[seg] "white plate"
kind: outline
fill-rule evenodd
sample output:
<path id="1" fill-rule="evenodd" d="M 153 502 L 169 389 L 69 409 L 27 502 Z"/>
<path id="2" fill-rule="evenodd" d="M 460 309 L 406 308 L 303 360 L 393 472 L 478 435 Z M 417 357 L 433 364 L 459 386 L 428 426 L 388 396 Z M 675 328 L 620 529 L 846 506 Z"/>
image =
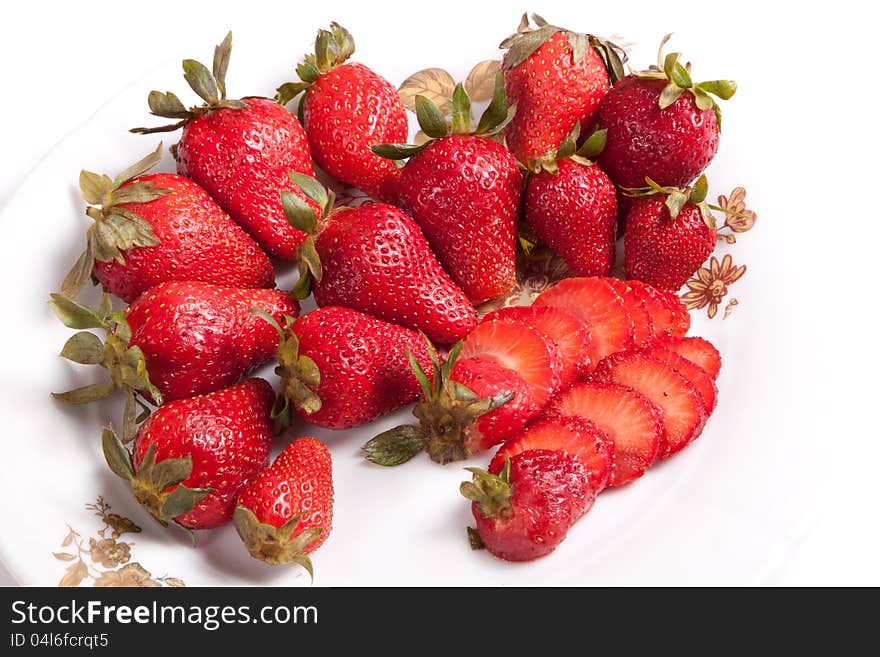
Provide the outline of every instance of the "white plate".
<path id="1" fill-rule="evenodd" d="M 409 418 L 408 409 L 358 430 L 336 433 L 299 426 L 277 441 L 276 451 L 293 435 L 311 434 L 328 441 L 335 463 L 336 506 L 332 537 L 314 556 L 317 585 L 569 585 L 747 583 L 760 581 L 788 552 L 812 513 L 810 449 L 782 426 L 778 410 L 786 391 L 771 397 L 775 378 L 788 364 L 779 341 L 784 336 L 772 248 L 759 226 L 732 245 L 719 244 L 718 257 L 730 252 L 736 264 L 748 264 L 749 270 L 729 291 L 739 302 L 728 319 L 722 319 L 724 305 L 710 322 L 704 310 L 694 312 L 692 333 L 712 339 L 724 356 L 717 409 L 701 438 L 682 453 L 658 466 L 635 484 L 605 493 L 554 554 L 529 564 L 508 564 L 469 549 L 464 528 L 471 522 L 469 504 L 457 493 L 465 465 L 485 466 L 488 455 L 441 468 L 424 457 L 392 470 L 365 464 L 359 447 L 374 434 Z M 52 553 L 76 554 L 79 541 L 88 573 L 82 582 L 128 583 L 172 577 L 191 585 L 305 585 L 309 578 L 297 567 L 271 568 L 248 557 L 232 527 L 201 533 L 195 549 L 181 532 L 161 528 L 136 504 L 126 484 L 109 473 L 102 460 L 99 438 L 101 424 L 110 418 L 120 423 L 121 405 L 119 398 L 84 408 L 71 408 L 51 400 L 48 393 L 99 380 L 104 371 L 70 364 L 55 355 L 71 332 L 59 325 L 45 302 L 81 250 L 87 222 L 75 183 L 81 167 L 114 174 L 149 151 L 161 137 L 130 136 L 125 130 L 148 121 L 145 100 L 149 89 L 184 89 L 178 64 L 168 65 L 129 87 L 53 150 L 24 183 L 0 219 L 9 244 L 21 245 L 4 262 L 5 302 L 9 321 L 3 323 L 3 366 L 0 376 L 4 414 L 4 470 L 0 486 L 0 558 L 22 585 L 55 585 L 78 560 L 64 562 Z M 750 125 L 734 121 L 732 102 L 719 155 L 709 171 L 714 195 L 754 183 L 753 168 L 737 161 L 750 137 Z M 269 94 L 276 84 L 289 78 L 289 47 L 283 47 L 270 65 L 238 48 L 232 66 L 236 81 L 248 78 L 247 88 Z M 463 77 L 476 61 L 497 57 L 491 37 L 485 49 L 444 53 L 429 62 Z M 369 63 L 397 84 L 412 72 L 398 56 L 373 49 Z M 130 519 L 143 530 L 114 537 L 107 513 Z M 96 561 L 89 554 L 91 541 L 103 540 L 118 551 Z M 657 35 L 646 33 L 637 63 L 650 62 Z M 102 513 L 85 507 L 100 497 L 113 508 Z M 762 195 L 747 198 L 762 216 Z M 783 463 L 787 483 L 784 490 L 778 483 Z M 160 169 L 174 170 L 168 155 Z M 93 303 L 98 295 L 91 290 L 83 299 Z M 125 571 L 111 574 L 127 558 Z M 202 44 L 205 58 L 212 44 Z M 177 138 L 164 135 L 167 146 Z"/>

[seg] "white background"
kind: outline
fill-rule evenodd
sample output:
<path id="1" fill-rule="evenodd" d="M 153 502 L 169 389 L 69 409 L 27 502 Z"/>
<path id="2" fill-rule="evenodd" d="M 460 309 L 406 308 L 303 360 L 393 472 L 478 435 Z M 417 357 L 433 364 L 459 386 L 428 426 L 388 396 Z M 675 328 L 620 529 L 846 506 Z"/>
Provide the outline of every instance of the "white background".
<path id="1" fill-rule="evenodd" d="M 778 495 L 820 500 L 790 556 L 767 570 L 768 584 L 879 584 L 877 467 L 880 462 L 877 410 L 877 291 L 876 258 L 878 210 L 876 34 L 868 32 L 877 22 L 859 3 L 677 2 L 562 3 L 534 0 L 529 7 L 498 3 L 432 3 L 442 10 L 429 12 L 430 3 L 336 2 L 332 3 L 190 2 L 144 2 L 19 3 L 5 10 L 0 29 L 0 124 L 3 134 L 0 183 L 1 208 L 42 155 L 116 93 L 161 64 L 193 55 L 207 60 L 211 48 L 231 26 L 237 43 L 289 53 L 291 66 L 301 55 L 317 27 L 337 18 L 358 35 L 369 31 L 384 35 L 359 45 L 358 60 L 369 61 L 371 49 L 397 48 L 413 70 L 441 63 L 443 50 L 469 48 L 456 34 L 464 20 L 483 26 L 492 41 L 514 27 L 519 12 L 529 8 L 558 23 L 605 34 L 662 34 L 675 30 L 678 46 L 715 78 L 728 74 L 741 82 L 741 91 L 724 112 L 729 121 L 743 116 L 756 125 L 754 134 L 738 143 L 722 143 L 726 156 L 761 174 L 747 174 L 751 191 L 762 199 L 760 240 L 776 264 L 763 284 L 775 287 L 787 321 L 778 331 L 797 336 L 798 352 L 789 354 L 798 374 L 755 371 L 756 379 L 778 378 L 778 415 L 764 418 L 777 432 L 800 430 L 804 445 L 818 450 L 825 486 L 808 494 L 792 484 L 800 478 L 787 470 L 784 457 L 778 459 Z M 63 221 L 69 218 L 43 216 L 38 208 L 13 220 L 24 222 Z M 2 268 L 5 288 L 27 275 Z M 0 440 L 40 440 L 40 436 L 1 435 Z M 0 569 L 0 585 L 13 583 Z M 3 251 L 24 245 L 3 243 Z"/>

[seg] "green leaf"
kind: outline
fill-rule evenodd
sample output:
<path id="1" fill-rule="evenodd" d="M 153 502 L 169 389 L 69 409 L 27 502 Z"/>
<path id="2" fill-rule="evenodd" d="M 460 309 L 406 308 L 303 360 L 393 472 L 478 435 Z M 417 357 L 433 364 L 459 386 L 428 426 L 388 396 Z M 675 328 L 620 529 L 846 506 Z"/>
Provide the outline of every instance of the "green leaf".
<path id="1" fill-rule="evenodd" d="M 230 58 L 232 43 L 232 32 L 230 31 L 219 45 L 215 47 L 212 68 L 212 74 L 214 79 L 221 94 L 221 98 L 225 99 L 226 95 L 225 79 Z"/>
<path id="2" fill-rule="evenodd" d="M 607 129 L 601 129 L 595 131 L 584 143 L 577 151 L 577 155 L 587 158 L 594 161 L 601 153 L 604 149 L 607 141 Z"/>
<path id="3" fill-rule="evenodd" d="M 70 337 L 62 349 L 60 355 L 64 358 L 80 364 L 87 364 L 94 365 L 101 364 L 104 359 L 104 344 L 100 338 L 91 332 L 81 331 Z"/>
<path id="4" fill-rule="evenodd" d="M 169 194 L 172 190 L 163 188 L 157 188 L 152 181 L 139 181 L 113 191 L 111 199 L 113 205 L 128 203 L 148 203 Z"/>
<path id="5" fill-rule="evenodd" d="M 310 84 L 314 83 L 320 75 L 320 72 L 317 68 L 314 62 L 314 55 L 310 56 L 307 56 L 305 61 L 297 65 L 296 69 L 297 73 L 303 82 Z"/>
<path id="6" fill-rule="evenodd" d="M 164 518 L 169 521 L 193 509 L 196 504 L 208 495 L 215 491 L 214 489 L 202 488 L 190 488 L 183 485 L 178 485 L 168 496 L 163 505 L 161 513 Z"/>
<path id="7" fill-rule="evenodd" d="M 736 82 L 732 80 L 716 80 L 698 83 L 696 86 L 705 92 L 716 96 L 724 100 L 729 100 L 736 92 L 738 87 Z"/>
<path id="8" fill-rule="evenodd" d="M 306 82 L 289 82 L 283 84 L 277 88 L 275 98 L 278 103 L 282 105 L 287 105 L 302 92 L 309 88 L 310 84 Z"/>
<path id="9" fill-rule="evenodd" d="M 493 95 L 489 105 L 481 116 L 477 127 L 476 134 L 488 134 L 499 131 L 502 125 L 509 121 L 508 117 L 509 109 L 507 96 L 502 72 L 499 70 L 495 77 Z"/>
<path id="10" fill-rule="evenodd" d="M 291 226 L 311 236 L 317 229 L 319 219 L 315 210 L 304 200 L 296 194 L 285 190 L 281 190 L 281 197 L 284 214 Z"/>
<path id="11" fill-rule="evenodd" d="M 96 328 L 106 328 L 106 323 L 104 319 L 97 311 L 84 305 L 80 304 L 61 294 L 51 293 L 49 304 L 59 319 L 66 327 L 78 330 Z"/>
<path id="12" fill-rule="evenodd" d="M 556 159 L 561 160 L 569 157 L 575 154 L 577 150 L 577 142 L 580 132 L 580 123 L 576 122 L 572 130 L 561 142 L 556 155 Z"/>
<path id="13" fill-rule="evenodd" d="M 407 349 L 406 355 L 410 368 L 420 385 L 425 399 L 430 400 L 433 396 L 431 383 L 421 365 L 409 349 Z"/>
<path id="14" fill-rule="evenodd" d="M 463 346 L 463 342 L 459 340 L 448 353 L 443 363 L 441 370 L 441 375 L 444 381 L 449 380 L 453 366 L 459 357 Z"/>
<path id="15" fill-rule="evenodd" d="M 321 72 L 327 72 L 330 68 L 330 60 L 328 56 L 328 49 L 333 38 L 329 31 L 321 29 L 317 34 L 314 46 L 316 67 Z"/>
<path id="16" fill-rule="evenodd" d="M 477 402 L 479 399 L 478 395 L 471 389 L 457 381 L 451 380 L 449 383 L 453 396 L 455 400 L 470 403 Z"/>
<path id="17" fill-rule="evenodd" d="M 535 30 L 517 35 L 502 42 L 500 48 L 509 48 L 508 52 L 504 59 L 504 68 L 508 69 L 517 67 L 527 59 L 544 43 L 561 29 L 550 25 L 544 25 Z"/>
<path id="18" fill-rule="evenodd" d="M 669 82 L 662 91 L 659 100 L 659 106 L 661 110 L 670 106 L 680 97 L 684 90 L 673 82 Z"/>
<path id="19" fill-rule="evenodd" d="M 163 144 L 161 141 L 154 151 L 149 154 L 117 175 L 113 182 L 113 187 L 118 187 L 132 179 L 144 174 L 161 162 Z M 163 196 L 171 190 L 157 190 L 157 192 L 161 191 Z M 153 183 L 144 183 L 146 184 L 155 189 Z"/>
<path id="20" fill-rule="evenodd" d="M 387 467 L 399 465 L 408 461 L 425 448 L 426 440 L 422 431 L 418 426 L 410 425 L 402 425 L 381 433 L 366 443 L 362 448 L 365 453 L 365 459 L 375 464 Z"/>
<path id="21" fill-rule="evenodd" d="M 164 490 L 185 481 L 191 474 L 193 465 L 191 454 L 181 458 L 168 458 L 161 461 L 156 464 L 150 473 L 150 479 L 155 486 L 160 490 Z"/>
<path id="22" fill-rule="evenodd" d="M 175 94 L 169 91 L 164 93 L 154 90 L 149 93 L 148 100 L 148 104 L 151 114 L 164 118 L 181 119 L 186 119 L 191 118 L 192 114 Z"/>
<path id="23" fill-rule="evenodd" d="M 581 62 L 584 58 L 590 46 L 590 40 L 588 36 L 584 34 L 569 31 L 567 34 L 567 41 L 569 46 L 573 52 L 573 61 L 576 63 Z"/>
<path id="24" fill-rule="evenodd" d="M 318 253 L 315 246 L 315 240 L 309 235 L 300 245 L 297 252 L 297 256 L 301 263 L 304 263 L 315 282 L 320 282 L 323 275 L 322 264 Z"/>
<path id="25" fill-rule="evenodd" d="M 688 196 L 679 190 L 672 190 L 667 197 L 665 204 L 669 212 L 671 218 L 676 218 L 680 213 L 684 206 L 688 201 Z"/>
<path id="26" fill-rule="evenodd" d="M 249 312 L 261 318 L 274 328 L 282 340 L 285 338 L 285 332 L 275 318 L 270 314 L 261 308 L 251 307 Z"/>
<path id="27" fill-rule="evenodd" d="M 292 182 L 298 186 L 306 196 L 320 207 L 325 207 L 328 201 L 328 193 L 326 188 L 314 177 L 304 174 L 296 172 L 290 172 L 289 176 Z"/>
<path id="28" fill-rule="evenodd" d="M 416 113 L 419 125 L 424 133 L 430 137 L 435 138 L 442 138 L 448 134 L 448 127 L 444 116 L 437 104 L 426 97 L 418 94 L 415 98 Z"/>
<path id="29" fill-rule="evenodd" d="M 478 532 L 475 528 L 471 527 L 467 527 L 467 533 L 470 546 L 472 550 L 480 550 L 486 548 Z"/>
<path id="30" fill-rule="evenodd" d="M 426 148 L 433 141 L 428 141 L 422 145 L 402 144 L 385 144 L 375 145 L 371 147 L 372 152 L 384 158 L 392 160 L 400 160 L 409 158 Z"/>
<path id="31" fill-rule="evenodd" d="M 106 462 L 111 471 L 121 478 L 129 481 L 134 478 L 135 474 L 130 453 L 123 445 L 114 431 L 111 426 L 104 426 L 102 433 L 102 448 Z"/>
<path id="32" fill-rule="evenodd" d="M 462 84 L 458 83 L 454 89 L 450 105 L 451 115 L 452 133 L 461 135 L 468 134 L 471 129 L 471 104 L 470 99 Z"/>
<path id="33" fill-rule="evenodd" d="M 90 205 L 102 205 L 105 195 L 113 190 L 114 186 L 113 182 L 109 177 L 88 171 L 81 170 L 79 180 L 79 185 L 83 199 Z"/>
<path id="34" fill-rule="evenodd" d="M 300 272 L 300 276 L 289 292 L 290 296 L 295 299 L 300 300 L 306 299 L 311 293 L 311 288 L 312 278 L 310 273 L 306 267 L 304 270 Z"/>
<path id="35" fill-rule="evenodd" d="M 92 275 L 94 264 L 94 259 L 92 243 L 92 239 L 87 239 L 86 247 L 64 279 L 61 284 L 61 290 L 64 296 L 71 298 L 76 297 L 84 286 L 88 283 Z"/>
<path id="36" fill-rule="evenodd" d="M 107 398 L 115 392 L 116 386 L 112 383 L 101 383 L 88 385 L 65 392 L 61 393 L 51 393 L 52 397 L 61 401 L 74 405 L 82 405 L 87 404 Z"/>
<path id="37" fill-rule="evenodd" d="M 696 87 L 690 90 L 693 94 L 697 107 L 701 110 L 709 110 L 715 106 L 715 102 L 712 97 L 700 88 Z"/>
<path id="38" fill-rule="evenodd" d="M 294 555 L 290 558 L 290 562 L 301 566 L 309 575 L 311 581 L 314 581 L 314 572 L 312 560 L 309 555 L 300 553 Z"/>
<path id="39" fill-rule="evenodd" d="M 209 105 L 216 105 L 219 101 L 218 94 L 219 92 L 216 81 L 210 71 L 202 64 L 195 60 L 187 59 L 182 62 L 185 79 L 195 93 L 205 101 Z"/>
<path id="40" fill-rule="evenodd" d="M 134 391 L 129 388 L 125 390 L 125 400 L 123 420 L 123 429 L 122 442 L 128 444 L 135 438 L 137 427 L 138 407 L 135 398 Z"/>
<path id="41" fill-rule="evenodd" d="M 703 202 L 707 198 L 708 192 L 708 183 L 706 175 L 701 175 L 694 184 L 689 199 L 691 203 L 698 204 Z"/>
<path id="42" fill-rule="evenodd" d="M 663 69 L 668 79 L 678 86 L 685 89 L 693 86 L 691 78 L 687 70 L 679 61 L 682 53 L 669 53 L 665 59 Z"/>

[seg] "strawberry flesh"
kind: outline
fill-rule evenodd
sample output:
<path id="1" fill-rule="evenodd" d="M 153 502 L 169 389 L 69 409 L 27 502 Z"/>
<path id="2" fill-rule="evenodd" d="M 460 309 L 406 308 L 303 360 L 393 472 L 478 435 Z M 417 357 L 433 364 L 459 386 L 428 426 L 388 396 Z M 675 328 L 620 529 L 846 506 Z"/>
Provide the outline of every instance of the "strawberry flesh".
<path id="1" fill-rule="evenodd" d="M 700 337 L 693 336 L 691 337 L 675 337 L 664 339 L 658 343 L 700 366 L 712 379 L 717 379 L 721 369 L 722 362 L 720 354 L 716 348 L 708 341 Z"/>
<path id="2" fill-rule="evenodd" d="M 689 381 L 700 395 L 707 416 L 713 412 L 717 404 L 717 387 L 711 376 L 699 366 L 675 352 L 658 344 L 645 350 L 646 354 L 671 367 Z"/>

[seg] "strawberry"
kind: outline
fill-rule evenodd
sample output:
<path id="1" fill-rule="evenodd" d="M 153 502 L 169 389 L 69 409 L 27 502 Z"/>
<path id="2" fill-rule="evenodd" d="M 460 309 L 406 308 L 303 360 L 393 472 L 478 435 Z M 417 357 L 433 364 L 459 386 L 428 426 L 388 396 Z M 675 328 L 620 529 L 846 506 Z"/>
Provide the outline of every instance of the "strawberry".
<path id="1" fill-rule="evenodd" d="M 629 295 L 638 298 L 643 304 L 648 313 L 652 326 L 652 331 L 655 337 L 671 336 L 684 336 L 690 327 L 690 315 L 677 296 L 669 292 L 659 290 L 644 282 L 632 279 L 625 281 Z"/>
<path id="2" fill-rule="evenodd" d="M 559 307 L 568 310 L 582 319 L 589 327 L 591 335 L 591 361 L 594 368 L 605 356 L 630 348 L 633 342 L 633 329 L 630 317 L 622 301 L 605 278 L 588 277 L 564 279 L 540 294 L 534 301 L 534 305 Z"/>
<path id="3" fill-rule="evenodd" d="M 699 366 L 713 378 L 717 379 L 721 369 L 721 357 L 717 349 L 708 341 L 699 337 L 670 337 L 657 342 L 662 346 L 675 352 Z"/>
<path id="4" fill-rule="evenodd" d="M 662 290 L 675 291 L 682 287 L 714 250 L 717 239 L 716 222 L 705 200 L 709 185 L 703 175 L 694 186 L 683 191 L 668 187 L 662 188 L 648 178 L 650 186 L 644 194 L 668 194 L 667 199 L 660 196 L 647 196 L 638 200 L 633 206 L 628 217 L 624 234 L 625 268 L 627 277 L 643 281 Z"/>
<path id="5" fill-rule="evenodd" d="M 251 234 L 270 256 L 292 260 L 305 236 L 288 224 L 282 211 L 280 191 L 298 192 L 287 175 L 292 171 L 312 175 L 314 171 L 306 135 L 297 118 L 281 105 L 269 99 L 254 97 L 232 100 L 226 98 L 225 76 L 230 56 L 232 36 L 231 32 L 215 50 L 212 71 L 195 60 L 183 60 L 184 78 L 205 104 L 187 109 L 174 93 L 153 91 L 148 96 L 152 115 L 178 120 L 174 124 L 153 128 L 134 128 L 132 132 L 146 134 L 183 129 L 176 151 L 178 172 L 200 184 L 228 214 Z"/>
<path id="6" fill-rule="evenodd" d="M 526 189 L 524 206 L 526 220 L 537 236 L 579 276 L 607 276 L 613 267 L 616 248 L 616 226 L 617 222 L 616 191 L 610 179 L 601 169 L 586 158 L 595 156 L 601 149 L 605 133 L 597 132 L 577 151 L 576 146 L 580 125 L 575 123 L 574 131 L 563 141 L 552 162 L 545 161 L 529 178 Z"/>
<path id="7" fill-rule="evenodd" d="M 518 435 L 504 443 L 496 453 L 489 465 L 489 473 L 498 474 L 502 469 L 506 459 L 513 459 L 517 454 L 530 450 L 541 449 L 553 451 L 560 451 L 580 461 L 585 467 L 589 475 L 591 489 L 597 494 L 609 484 L 613 463 L 613 444 L 606 434 L 590 421 L 573 416 L 544 419 L 530 425 Z"/>
<path id="8" fill-rule="evenodd" d="M 512 154 L 501 144 L 489 138 L 504 126 L 512 115 L 512 108 L 508 108 L 500 73 L 496 78 L 494 97 L 474 130 L 470 127 L 470 99 L 461 84 L 456 87 L 451 102 L 451 130 L 438 106 L 422 95 L 415 98 L 418 121 L 423 131 L 430 139 L 420 146 L 389 144 L 373 147 L 375 152 L 393 159 L 409 158 L 402 171 L 398 188 L 401 205 L 422 228 L 429 243 L 450 276 L 475 305 L 503 295 L 512 289 L 516 281 L 516 232 L 521 202 L 523 177 Z"/>
<path id="9" fill-rule="evenodd" d="M 661 344 L 656 344 L 644 350 L 645 354 L 671 367 L 689 381 L 697 391 L 703 403 L 703 407 L 707 417 L 713 412 L 717 404 L 717 398 L 718 390 L 713 378 L 698 365 Z"/>
<path id="10" fill-rule="evenodd" d="M 589 125 L 610 85 L 624 75 L 622 58 L 626 56 L 618 46 L 591 35 L 578 33 L 549 25 L 542 17 L 532 14 L 536 29 L 530 27 L 527 15 L 523 15 L 518 31 L 501 43 L 500 47 L 507 50 L 502 63 L 507 93 L 512 102 L 517 105 L 517 112 L 506 131 L 507 143 L 519 161 L 531 169 L 533 162 L 553 155 L 577 124 L 585 130 Z"/>
<path id="11" fill-rule="evenodd" d="M 281 104 L 286 105 L 302 92 L 300 111 L 315 161 L 322 169 L 341 182 L 358 187 L 380 201 L 396 203 L 396 186 L 401 173 L 395 164 L 373 153 L 370 148 L 376 144 L 405 142 L 408 132 L 408 122 L 405 108 L 397 91 L 388 81 L 364 65 L 345 61 L 354 53 L 355 45 L 350 33 L 336 23 L 332 23 L 330 30 L 320 30 L 315 41 L 315 53 L 307 55 L 304 62 L 296 68 L 301 81 L 281 85 L 276 97 Z"/>
<path id="12" fill-rule="evenodd" d="M 423 332 L 434 342 L 449 344 L 461 339 L 477 324 L 476 311 L 462 291 L 452 281 L 435 257 L 418 225 L 407 215 L 395 207 L 381 203 L 332 210 L 335 196 L 314 179 L 300 174 L 292 174 L 293 179 L 301 186 L 305 194 L 323 209 L 319 217 L 308 204 L 292 194 L 284 193 L 283 203 L 290 222 L 309 235 L 299 248 L 301 277 L 294 290 L 295 296 L 304 297 L 312 287 L 318 306 L 344 306 Z"/>
<path id="13" fill-rule="evenodd" d="M 562 451 L 535 449 L 522 452 L 507 460 L 498 475 L 472 468 L 473 481 L 461 483 L 460 490 L 463 496 L 472 501 L 472 511 L 477 528 L 468 530 L 472 548 L 485 548 L 496 557 L 510 561 L 523 561 L 532 560 L 552 552 L 564 539 L 571 525 L 586 512 L 595 496 L 595 492 L 591 489 L 589 472 L 582 462 Z"/>
<path id="14" fill-rule="evenodd" d="M 736 83 L 727 79 L 695 84 L 691 80 L 689 63 L 686 67 L 680 63 L 680 53 L 672 53 L 664 58 L 662 50 L 671 34 L 661 42 L 658 65 L 646 71 L 636 72 L 616 83 L 604 98 L 596 115 L 597 127 L 608 130 L 607 143 L 598 162 L 619 187 L 638 187 L 649 177 L 663 186 L 683 187 L 691 182 L 705 170 L 717 151 L 720 133 L 720 109 L 711 94 L 727 101 L 736 92 Z"/>
<path id="15" fill-rule="evenodd" d="M 104 289 L 127 302 L 131 302 L 147 289 L 159 283 L 174 280 L 191 280 L 238 287 L 274 287 L 274 273 L 268 258 L 253 240 L 221 210 L 201 187 L 187 179 L 173 174 L 144 174 L 160 161 L 162 144 L 155 151 L 114 178 L 82 170 L 79 182 L 82 195 L 88 206 L 85 214 L 95 222 L 86 233 L 86 248 L 62 283 L 62 293 L 73 299 L 93 276 L 101 283 Z"/>
<path id="16" fill-rule="evenodd" d="M 306 314 L 284 328 L 275 325 L 283 339 L 278 349 L 279 366 L 275 369 L 281 378 L 281 392 L 273 410 L 273 418 L 282 426 L 289 426 L 293 411 L 315 426 L 334 429 L 342 429 L 361 425 L 410 402 L 418 396 L 419 382 L 410 370 L 409 362 L 414 361 L 428 367 L 431 361 L 425 341 L 416 331 L 343 307 L 327 306 Z"/>
<path id="17" fill-rule="evenodd" d="M 131 455 L 110 427 L 104 429 L 102 440 L 104 453 L 111 471 L 131 483 L 136 498 L 163 526 L 173 521 L 186 529 L 204 529 L 218 526 L 232 519 L 236 498 L 240 489 L 269 464 L 269 455 L 273 432 L 270 414 L 274 397 L 273 388 L 264 380 L 254 378 L 209 394 L 170 402 L 156 410 L 138 430 Z"/>
<path id="18" fill-rule="evenodd" d="M 278 346 L 278 337 L 275 331 L 251 311 L 267 313 L 280 322 L 283 317 L 299 315 L 299 305 L 286 294 L 276 290 L 227 288 L 199 282 L 168 282 L 149 289 L 123 312 L 113 312 L 105 295 L 100 308 L 95 310 L 56 294 L 49 303 L 63 323 L 71 328 L 104 328 L 107 333 L 104 345 L 93 333 L 83 331 L 71 337 L 62 349 L 61 356 L 78 363 L 100 365 L 109 371 L 111 383 L 91 385 L 64 393 L 53 393 L 53 397 L 75 404 L 89 403 L 110 395 L 117 387 L 126 393 L 126 419 L 123 434 L 127 440 L 134 432 L 136 393 L 157 404 L 211 392 L 232 385 L 253 369 L 272 358 Z"/>
<path id="19" fill-rule="evenodd" d="M 648 344 L 654 337 L 654 323 L 646 303 L 642 296 L 634 291 L 629 281 L 624 281 L 614 278 L 605 279 L 621 300 L 632 322 L 633 328 L 633 345 L 638 348 Z"/>
<path id="20" fill-rule="evenodd" d="M 613 463 L 609 486 L 623 485 L 642 476 L 656 458 L 664 433 L 663 416 L 660 408 L 632 388 L 611 383 L 582 382 L 574 386 L 554 399 L 547 408 L 548 416 L 575 417 L 593 422 L 613 444 Z"/>
<path id="21" fill-rule="evenodd" d="M 624 353 L 614 355 L 602 363 L 594 376 L 597 381 L 614 383 L 631 387 L 659 407 L 662 412 L 665 432 L 661 441 L 658 457 L 664 459 L 675 453 L 699 436 L 706 422 L 706 414 L 701 397 L 696 389 L 687 379 L 672 368 L 647 355 L 639 353 Z"/>
<path id="22" fill-rule="evenodd" d="M 269 467 L 263 470 L 239 492 L 234 518 L 236 528 L 251 556 L 270 564 L 298 563 L 312 575 L 313 569 L 309 555 L 327 540 L 332 528 L 334 495 L 331 455 L 324 444 L 310 436 L 296 439 L 286 447 Z"/>
<path id="23" fill-rule="evenodd" d="M 589 329 L 585 322 L 566 309 L 549 306 L 508 306 L 488 313 L 482 321 L 508 320 L 522 324 L 538 331 L 555 343 L 560 353 L 562 368 L 560 374 L 560 387 L 566 387 L 581 374 L 589 370 L 591 341 Z"/>
<path id="24" fill-rule="evenodd" d="M 366 460 L 382 466 L 394 466 L 405 462 L 424 450 L 433 460 L 441 464 L 468 458 L 474 453 L 495 445 L 518 433 L 540 410 L 533 387 L 516 372 L 486 358 L 474 357 L 458 359 L 464 344 L 458 343 L 449 353 L 442 364 L 434 348 L 428 347 L 433 370 L 430 377 L 418 362 L 411 358 L 411 367 L 422 388 L 422 394 L 412 413 L 419 421 L 419 425 L 402 425 L 381 433 L 366 443 L 363 447 Z"/>

